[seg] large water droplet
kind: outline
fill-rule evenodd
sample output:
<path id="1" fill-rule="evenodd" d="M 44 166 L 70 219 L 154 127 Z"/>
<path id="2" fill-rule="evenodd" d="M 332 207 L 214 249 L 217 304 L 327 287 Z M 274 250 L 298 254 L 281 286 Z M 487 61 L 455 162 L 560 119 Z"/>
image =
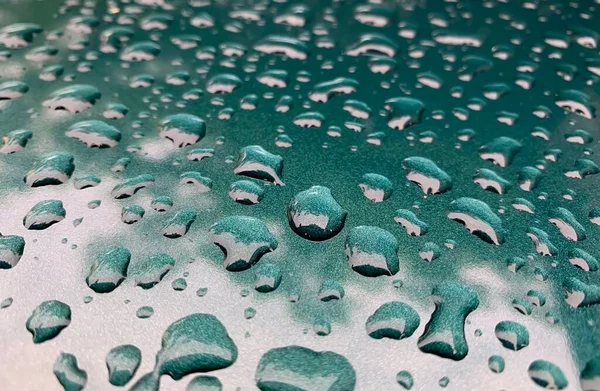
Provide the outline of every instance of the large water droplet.
<path id="1" fill-rule="evenodd" d="M 329 188 L 321 186 L 314 186 L 306 190 L 302 191 L 295 195 L 288 205 L 287 210 L 288 221 L 293 231 L 303 238 L 314 241 L 321 241 L 329 239 L 335 236 L 343 229 L 346 219 L 347 213 L 333 197 Z"/>
<path id="2" fill-rule="evenodd" d="M 256 385 L 261 391 L 288 390 L 297 389 L 339 391 L 351 391 L 355 389 L 356 377 L 355 372 L 350 363 L 342 356 L 331 351 L 317 352 L 307 348 L 296 346 L 289 346 L 270 350 L 261 357 L 256 373 Z"/>
<path id="3" fill-rule="evenodd" d="M 26 325 L 27 330 L 32 334 L 34 343 L 41 343 L 54 338 L 71 323 L 71 308 L 66 304 L 57 300 L 51 300 L 43 302 L 37 306 L 27 320 Z"/>

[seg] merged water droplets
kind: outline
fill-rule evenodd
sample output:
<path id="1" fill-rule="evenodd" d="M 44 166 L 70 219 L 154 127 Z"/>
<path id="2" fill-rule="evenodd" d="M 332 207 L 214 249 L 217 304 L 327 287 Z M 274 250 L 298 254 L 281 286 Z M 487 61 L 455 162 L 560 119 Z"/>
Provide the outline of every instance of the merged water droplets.
<path id="1" fill-rule="evenodd" d="M 149 61 L 153 60 L 158 56 L 161 51 L 160 45 L 154 42 L 148 41 L 143 41 L 141 42 L 137 42 L 130 45 L 123 49 L 120 54 L 120 59 L 124 61 L 131 62 Z"/>
<path id="2" fill-rule="evenodd" d="M 350 56 L 367 55 L 384 55 L 389 57 L 393 57 L 398 49 L 398 45 L 389 38 L 383 35 L 375 33 L 361 35 L 357 41 L 347 47 L 346 54 Z"/>
<path id="3" fill-rule="evenodd" d="M 438 284 L 432 291 L 432 298 L 436 307 L 418 343 L 419 349 L 424 352 L 455 360 L 462 360 L 468 354 L 468 348 L 464 330 L 465 321 L 467 316 L 479 306 L 478 294 L 471 288 L 461 284 L 450 282 Z"/>
<path id="4" fill-rule="evenodd" d="M 591 102 L 590 97 L 582 91 L 571 89 L 560 91 L 556 96 L 554 101 L 557 106 L 567 111 L 572 112 L 585 118 L 590 119 L 595 118 L 595 109 Z"/>
<path id="5" fill-rule="evenodd" d="M 321 113 L 313 111 L 309 111 L 298 115 L 294 118 L 293 123 L 300 127 L 309 128 L 315 127 L 320 128 L 325 120 L 325 116 Z"/>
<path id="6" fill-rule="evenodd" d="M 127 179 L 120 183 L 116 185 L 112 190 L 111 194 L 113 198 L 117 199 L 121 199 L 128 198 L 134 195 L 138 190 L 151 186 L 155 181 L 154 177 L 149 174 L 144 174 Z"/>
<path id="7" fill-rule="evenodd" d="M 543 256 L 553 256 L 557 254 L 558 250 L 557 248 L 550 240 L 548 233 L 538 228 L 534 227 L 530 227 L 527 231 L 526 235 L 530 238 L 534 245 L 537 253 Z"/>
<path id="8" fill-rule="evenodd" d="M 413 236 L 420 236 L 424 235 L 428 232 L 429 228 L 427 224 L 418 218 L 414 212 L 406 209 L 398 209 L 395 213 L 394 221 L 401 225 L 405 229 L 407 234 Z"/>
<path id="9" fill-rule="evenodd" d="M 350 94 L 354 92 L 358 89 L 359 83 L 355 79 L 347 78 L 337 78 L 332 80 L 320 83 L 314 86 L 313 90 L 308 95 L 311 100 L 315 102 L 321 102 L 326 103 L 332 96 L 342 94 Z"/>
<path id="10" fill-rule="evenodd" d="M 256 51 L 268 54 L 277 54 L 284 55 L 290 59 L 305 60 L 309 54 L 308 46 L 303 42 L 293 37 L 278 35 L 270 35 L 258 41 L 253 47 Z"/>
<path id="11" fill-rule="evenodd" d="M 488 169 L 479 169 L 475 175 L 473 182 L 479 185 L 482 189 L 494 192 L 500 194 L 504 194 L 508 192 L 511 187 L 511 183 L 493 171 Z"/>
<path id="12" fill-rule="evenodd" d="M 73 355 L 58 351 L 38 357 L 47 368 L 37 376 L 14 377 L 30 370 L 30 356 L 16 357 L 6 369 L 10 388 L 43 389 L 52 364 L 59 384 L 67 391 L 104 387 L 98 379 L 119 387 L 136 380 L 131 390 L 156 391 L 164 373 L 177 380 L 189 374 L 228 368 L 236 362 L 239 350 L 215 315 L 190 313 L 187 300 L 197 300 L 226 323 L 240 344 L 240 368 L 189 380 L 187 391 L 257 387 L 262 390 L 332 390 L 452 387 L 470 389 L 517 378 L 528 374 L 532 381 L 522 387 L 566 388 L 578 377 L 584 391 L 600 389 L 593 311 L 600 302 L 596 234 L 600 213 L 593 190 L 598 173 L 596 119 L 600 37 L 594 26 L 598 7 L 582 2 L 445 2 L 443 7 L 415 2 L 256 2 L 241 4 L 203 0 L 57 1 L 36 5 L 41 15 L 9 2 L 2 5 L 0 107 L 3 124 L 1 154 L 0 265 L 7 293 L 0 306 L 10 322 L 21 305 L 39 304 L 25 324 L 37 344 L 55 337 L 71 323 L 71 309 L 60 287 L 88 289 L 73 308 L 72 343 L 105 356 L 108 371 L 83 354 L 81 368 Z M 186 316 L 166 328 L 153 372 L 136 377 L 143 353 L 126 339 L 107 345 L 103 329 L 112 324 L 86 316 L 87 309 L 122 316 L 114 301 L 119 299 L 131 321 L 151 330 L 177 312 Z M 453 370 L 431 376 L 421 376 L 436 357 L 422 354 L 408 365 L 389 350 L 400 343 L 417 345 L 420 351 L 459 362 L 473 349 L 483 366 L 471 376 Z M 536 353 L 540 318 L 556 351 L 562 354 L 561 368 Z M 378 375 L 359 378 L 345 356 L 350 345 L 362 353 L 349 355 L 360 374 L 373 355 L 391 356 Z M 417 333 L 429 291 L 436 307 L 419 340 L 399 341 Z M 243 370 L 250 344 L 262 356 L 253 380 Z M 490 343 L 472 343 L 465 331 L 468 315 L 478 308 L 480 298 L 485 309 L 472 318 L 469 333 Z M 509 315 L 492 321 L 493 331 L 483 323 L 496 308 L 498 297 Z M 339 343 L 356 324 L 363 335 L 348 346 Z M 297 346 L 306 338 L 318 340 L 323 353 Z M 39 283 L 45 289 L 23 289 L 21 272 Z M 80 340 L 82 327 L 95 336 L 92 345 Z M 8 327 L 10 344 L 21 343 Z M 277 328 L 277 341 L 264 337 Z M 58 223 L 72 214 L 72 224 Z"/>

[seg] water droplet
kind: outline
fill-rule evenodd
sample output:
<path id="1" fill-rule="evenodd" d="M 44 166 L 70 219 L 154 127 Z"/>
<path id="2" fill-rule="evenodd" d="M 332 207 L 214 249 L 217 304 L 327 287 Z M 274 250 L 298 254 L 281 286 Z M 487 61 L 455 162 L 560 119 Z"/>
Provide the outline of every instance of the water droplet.
<path id="1" fill-rule="evenodd" d="M 186 391 L 222 391 L 222 385 L 221 381 L 217 378 L 212 376 L 197 376 L 190 381 L 186 387 Z"/>
<path id="2" fill-rule="evenodd" d="M 279 186 L 283 186 L 282 178 L 283 164 L 283 158 L 278 155 L 272 154 L 268 152 L 260 146 L 256 145 L 251 145 L 241 149 L 238 155 L 238 160 L 234 170 L 235 174 L 247 176 L 252 178 L 271 182 Z"/>
<path id="3" fill-rule="evenodd" d="M 504 243 L 505 231 L 502 226 L 502 222 L 498 216 L 491 209 L 488 204 L 473 198 L 463 197 L 451 202 L 449 208 L 448 218 L 457 221 L 465 226 L 470 232 L 486 242 L 498 245 Z"/>
<path id="4" fill-rule="evenodd" d="M 160 376 L 167 374 L 174 380 L 178 380 L 191 373 L 212 371 L 229 367 L 237 360 L 238 350 L 223 324 L 214 316 L 209 314 L 195 313 L 182 318 L 170 325 L 163 334 L 161 346 L 161 350 L 157 353 L 155 367 L 152 372 L 144 376 L 134 385 L 133 389 L 144 389 L 159 390 Z"/>
<path id="5" fill-rule="evenodd" d="M 345 251 L 349 264 L 353 270 L 366 277 L 375 277 L 385 275 L 393 275 L 397 273 L 399 269 L 399 260 L 397 255 L 399 248 L 396 238 L 389 232 L 381 228 L 370 226 L 360 226 L 352 229 L 348 234 L 345 244 Z"/>
<path id="6" fill-rule="evenodd" d="M 418 327 L 420 323 L 420 318 L 417 312 L 410 306 L 401 302 L 388 302 L 379 307 L 367 320 L 366 325 L 367 332 L 369 336 L 376 339 L 387 338 L 399 340 L 410 337 Z"/>
<path id="7" fill-rule="evenodd" d="M 250 205 L 259 203 L 264 197 L 265 189 L 260 185 L 254 182 L 247 180 L 240 180 L 231 184 L 228 191 L 228 194 L 234 201 L 244 205 Z"/>
<path id="8" fill-rule="evenodd" d="M 254 268 L 255 279 L 254 284 L 254 289 L 260 292 L 265 293 L 273 291 L 277 289 L 281 283 L 282 275 L 281 269 L 277 265 L 269 263 L 261 263 Z"/>
<path id="9" fill-rule="evenodd" d="M 529 345 L 529 333 L 526 327 L 520 323 L 512 321 L 500 321 L 495 328 L 495 335 L 504 347 L 511 350 L 517 351 Z"/>
<path id="10" fill-rule="evenodd" d="M 187 281 L 183 278 L 179 278 L 174 280 L 173 279 L 172 286 L 173 290 L 178 291 L 184 291 L 187 287 Z"/>
<path id="11" fill-rule="evenodd" d="M 197 215 L 193 208 L 182 208 L 176 212 L 176 213 L 166 225 L 162 228 L 161 233 L 165 237 L 173 239 L 174 238 L 178 238 L 186 235 L 191 226 L 196 219 Z"/>
<path id="12" fill-rule="evenodd" d="M 11 297 L 7 297 L 9 298 L 3 299 L 0 303 L 0 309 L 4 309 L 9 307 L 11 306 L 13 302 L 13 298 Z"/>
<path id="13" fill-rule="evenodd" d="M 65 391 L 81 391 L 86 386 L 88 378 L 87 372 L 79 367 L 76 357 L 71 354 L 62 352 L 54 363 L 53 372 Z"/>
<path id="14" fill-rule="evenodd" d="M 27 320 L 26 325 L 27 330 L 33 335 L 33 342 L 37 344 L 55 338 L 65 328 L 71 323 L 71 308 L 66 304 L 57 300 L 52 300 L 43 302 L 37 306 Z"/>
<path id="15" fill-rule="evenodd" d="M 153 307 L 149 306 L 141 306 L 143 307 L 139 307 L 136 311 L 136 317 L 140 319 L 147 319 L 154 315 L 154 311 Z"/>
<path id="16" fill-rule="evenodd" d="M 600 286 L 591 284 L 587 284 L 575 277 L 569 277 L 563 282 L 563 286 L 565 294 L 565 300 L 567 304 L 573 308 L 580 308 L 600 304 Z"/>
<path id="17" fill-rule="evenodd" d="M 278 242 L 276 238 L 268 229 L 264 222 L 256 218 L 243 216 L 231 216 L 223 219 L 214 224 L 210 229 L 212 242 L 221 248 L 224 254 L 223 264 L 228 271 L 239 271 L 246 270 L 259 261 L 261 257 L 267 253 L 275 250 L 278 246 Z"/>
<path id="18" fill-rule="evenodd" d="M 45 200 L 38 203 L 27 213 L 23 219 L 23 225 L 30 230 L 43 230 L 63 220 L 66 216 L 66 212 L 63 206 L 62 201 L 58 200 Z"/>
<path id="19" fill-rule="evenodd" d="M 596 356 L 588 361 L 585 366 L 581 372 L 580 381 L 583 391 L 598 391 L 600 384 L 600 356 Z"/>
<path id="20" fill-rule="evenodd" d="M 382 202 L 390 197 L 393 191 L 393 185 L 391 181 L 386 177 L 379 174 L 370 173 L 363 175 L 361 183 L 359 185 L 365 197 L 370 200 L 377 203 Z"/>
<path id="21" fill-rule="evenodd" d="M 175 260 L 169 255 L 163 253 L 149 256 L 143 260 L 135 263 L 128 269 L 128 275 L 134 276 L 135 284 L 145 289 L 150 289 L 160 282 L 165 275 L 172 269 L 175 264 Z"/>
<path id="22" fill-rule="evenodd" d="M 400 224 L 406 231 L 408 235 L 413 236 L 420 236 L 424 235 L 428 232 L 429 228 L 427 224 L 419 219 L 414 212 L 406 209 L 398 209 L 395 213 L 394 221 Z"/>
<path id="23" fill-rule="evenodd" d="M 356 381 L 355 371 L 347 359 L 340 355 L 331 351 L 317 352 L 310 349 L 298 346 L 288 346 L 269 350 L 260 359 L 256 373 L 256 385 L 262 391 L 268 391 L 278 389 L 308 389 L 349 390 L 354 390 Z"/>
<path id="24" fill-rule="evenodd" d="M 528 374 L 532 381 L 541 387 L 547 389 L 560 390 L 565 389 L 568 385 L 568 381 L 560 368 L 554 364 L 545 360 L 535 360 L 529 365 Z"/>
<path id="25" fill-rule="evenodd" d="M 101 96 L 100 91 L 95 87 L 91 85 L 86 85 L 78 84 L 62 88 L 51 93 L 46 100 L 42 102 L 43 106 L 55 111 L 66 111 L 73 114 L 85 111 L 91 108 Z"/>
<path id="26" fill-rule="evenodd" d="M 330 239 L 335 236 L 343 229 L 346 219 L 347 213 L 333 197 L 329 188 L 321 186 L 314 186 L 306 190 L 302 191 L 295 195 L 288 205 L 287 210 L 288 221 L 293 231 L 303 238 L 314 241 L 322 241 Z"/>
<path id="27" fill-rule="evenodd" d="M 452 187 L 452 179 L 446 172 L 441 169 L 432 161 L 426 158 L 420 157 L 410 157 L 403 160 L 402 165 L 405 170 L 407 179 L 412 182 L 418 185 L 425 194 L 434 194 L 443 193 L 450 190 Z"/>
<path id="28" fill-rule="evenodd" d="M 502 357 L 497 355 L 494 355 L 489 357 L 488 362 L 488 366 L 491 371 L 495 373 L 501 373 L 504 371 L 505 367 L 505 361 Z"/>
<path id="29" fill-rule="evenodd" d="M 159 127 L 160 132 L 159 137 L 171 140 L 176 147 L 181 148 L 186 146 L 195 144 L 203 138 L 206 134 L 206 124 L 202 119 L 194 115 L 188 114 L 180 113 L 178 114 L 169 115 L 160 122 Z"/>
<path id="30" fill-rule="evenodd" d="M 457 361 L 465 358 L 468 352 L 468 348 L 464 330 L 465 321 L 467 316 L 479 306 L 478 294 L 471 288 L 457 283 L 445 282 L 436 286 L 432 291 L 432 298 L 436 307 L 418 342 L 418 346 L 421 351 Z"/>
<path id="31" fill-rule="evenodd" d="M 24 181 L 29 187 L 37 187 L 49 185 L 59 185 L 67 182 L 70 178 L 75 168 L 75 166 L 73 162 L 74 158 L 72 154 L 67 152 L 54 152 L 46 156 L 34 164 L 33 168 L 25 174 Z"/>
<path id="32" fill-rule="evenodd" d="M 2 136 L 2 144 L 0 147 L 0 154 L 11 154 L 22 151 L 26 147 L 28 142 L 32 139 L 33 133 L 29 130 L 20 129 L 9 132 L 6 136 Z"/>
<path id="33" fill-rule="evenodd" d="M 580 241 L 586 239 L 586 231 L 582 225 L 577 220 L 573 214 L 568 210 L 559 206 L 558 208 L 554 209 L 549 212 L 549 222 L 557 226 L 560 232 L 567 240 L 576 241 Z"/>
<path id="34" fill-rule="evenodd" d="M 332 300 L 341 300 L 345 295 L 345 291 L 341 285 L 341 284 L 336 281 L 330 280 L 325 280 L 322 284 L 318 294 L 319 299 L 324 302 L 328 302 Z"/>
<path id="35" fill-rule="evenodd" d="M 141 363 L 142 356 L 141 351 L 139 348 L 133 345 L 121 345 L 111 349 L 106 357 L 106 365 L 108 369 L 110 384 L 117 386 L 123 386 L 129 382 L 134 376 Z"/>
<path id="36" fill-rule="evenodd" d="M 97 293 L 107 293 L 111 292 L 119 286 L 127 276 L 127 271 L 131 256 L 129 250 L 123 247 L 114 247 L 108 251 L 100 254 L 93 261 L 86 279 L 88 286 Z"/>

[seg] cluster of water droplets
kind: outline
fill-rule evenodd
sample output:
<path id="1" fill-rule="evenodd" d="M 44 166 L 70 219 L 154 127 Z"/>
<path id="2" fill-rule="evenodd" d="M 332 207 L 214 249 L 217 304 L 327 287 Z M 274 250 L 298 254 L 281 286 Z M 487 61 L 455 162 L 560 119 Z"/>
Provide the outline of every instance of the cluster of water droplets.
<path id="1" fill-rule="evenodd" d="M 86 302 L 112 295 L 164 294 L 167 280 L 172 291 L 204 297 L 209 291 L 204 285 L 186 291 L 190 274 L 213 273 L 235 287 L 245 283 L 241 296 L 256 295 L 237 312 L 247 321 L 264 316 L 259 305 L 270 300 L 297 308 L 269 314 L 282 323 L 295 314 L 299 330 L 309 321 L 323 349 L 264 339 L 252 382 L 261 390 L 358 390 L 365 364 L 354 354 L 330 351 L 327 342 L 348 324 L 359 325 L 368 344 L 383 344 L 395 355 L 397 344 L 450 361 L 462 361 L 476 350 L 493 374 L 517 371 L 511 361 L 528 360 L 522 371 L 534 385 L 561 390 L 578 381 L 585 391 L 600 390 L 600 360 L 595 316 L 600 300 L 597 253 L 600 210 L 595 191 L 600 171 L 595 157 L 598 137 L 597 98 L 600 73 L 599 34 L 594 26 L 598 5 L 525 1 L 443 2 L 432 11 L 419 2 L 329 1 L 323 3 L 272 1 L 224 4 L 212 0 L 56 1 L 49 24 L 22 19 L 0 26 L 0 116 L 4 122 L 0 149 L 1 195 L 7 199 L 0 235 L 0 276 L 16 280 L 39 259 L 38 240 L 88 229 L 77 269 Z M 229 317 L 191 309 L 165 329 L 152 371 L 136 377 L 143 351 L 130 343 L 106 349 L 107 380 L 116 387 L 132 383 L 132 391 L 159 390 L 163 374 L 174 378 L 228 368 L 238 361 L 238 343 L 229 333 L 239 325 L 221 320 Z M 67 338 L 71 322 L 80 322 L 74 303 L 58 295 L 29 308 L 25 326 L 36 344 Z M 52 373 L 66 391 L 83 389 L 93 368 L 70 353 L 59 352 Z M 543 329 L 575 335 L 571 361 L 551 354 L 513 355 L 544 343 Z M 381 373 L 406 390 L 426 380 L 428 369 L 415 366 L 395 369 L 381 364 Z M 223 389 L 220 378 L 202 375 L 189 381 L 187 391 Z M 152 295 L 133 315 L 153 325 Z M 474 336 L 495 335 L 486 349 L 467 333 L 471 318 L 477 329 Z M 21 292 L 2 299 L 0 316 L 9 316 Z M 433 382 L 445 388 L 454 376 L 449 372 Z M 86 219 L 74 200 L 85 200 Z M 188 262 L 200 253 L 203 262 Z"/>

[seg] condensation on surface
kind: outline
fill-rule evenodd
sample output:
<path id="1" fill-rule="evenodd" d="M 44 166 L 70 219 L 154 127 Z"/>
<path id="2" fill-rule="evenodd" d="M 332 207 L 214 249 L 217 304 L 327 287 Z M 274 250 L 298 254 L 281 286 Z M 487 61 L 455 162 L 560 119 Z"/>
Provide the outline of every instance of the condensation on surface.
<path id="1" fill-rule="evenodd" d="M 471 389 L 475 390 L 600 389 L 599 282 L 598 269 L 600 210 L 597 154 L 599 57 L 598 1 L 384 1 L 50 0 L 14 0 L 0 4 L 0 294 L 0 382 L 2 390 L 177 390 L 275 390 L 287 387 L 310 390 Z"/>

